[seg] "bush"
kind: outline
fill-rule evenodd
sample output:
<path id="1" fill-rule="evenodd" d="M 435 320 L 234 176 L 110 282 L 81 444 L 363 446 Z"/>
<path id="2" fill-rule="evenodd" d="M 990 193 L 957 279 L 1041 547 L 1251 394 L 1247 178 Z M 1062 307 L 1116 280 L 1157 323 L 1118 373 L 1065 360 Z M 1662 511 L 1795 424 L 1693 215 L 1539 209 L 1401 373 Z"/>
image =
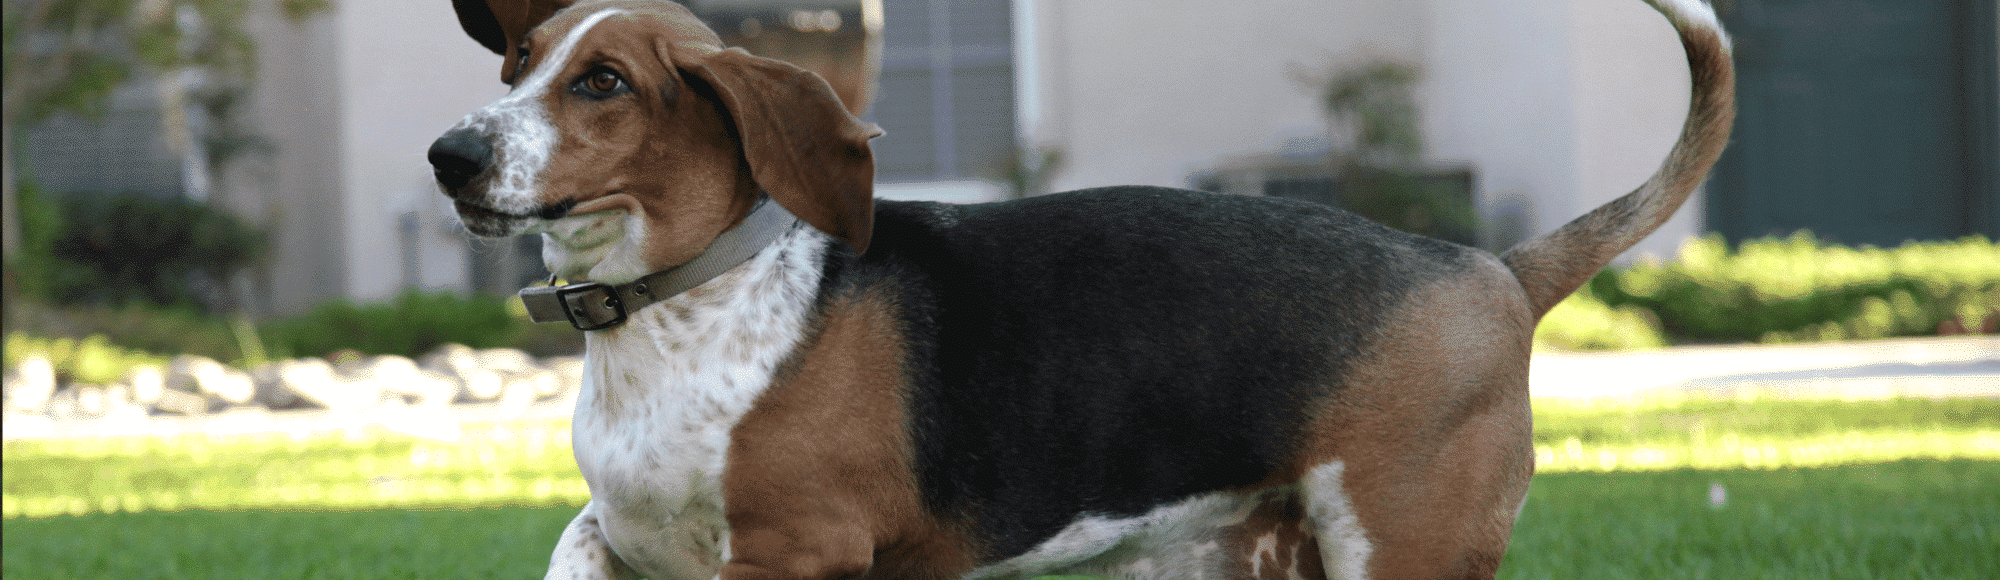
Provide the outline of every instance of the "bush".
<path id="1" fill-rule="evenodd" d="M 1613 307 L 1601 301 L 1587 284 L 1551 310 L 1536 328 L 1535 343 L 1570 350 L 1633 350 L 1658 348 L 1668 345 L 1657 318 L 1651 311 L 1632 305 Z"/>
<path id="2" fill-rule="evenodd" d="M 47 201 L 33 183 L 24 181 L 18 184 L 16 195 L 16 209 L 19 222 L 19 245 L 14 253 L 6 257 L 5 270 L 10 292 L 17 291 L 22 295 L 39 297 L 48 295 L 54 285 L 52 280 L 67 271 L 55 257 L 53 249 L 54 240 L 60 233 L 62 219 L 61 210 Z M 16 296 L 8 295 L 10 300 Z"/>
<path id="3" fill-rule="evenodd" d="M 232 307 L 228 283 L 235 273 L 261 259 L 268 244 L 267 235 L 220 209 L 184 198 L 162 198 L 136 194 L 75 193 L 57 197 L 48 207 L 37 195 L 32 204 L 35 221 L 24 220 L 24 239 L 44 239 L 46 227 L 55 229 L 47 247 L 23 248 L 49 252 L 58 267 L 36 269 L 45 279 L 36 282 L 41 297 L 60 304 L 127 305 L 138 303 L 225 312 Z M 22 260 L 34 263 L 45 258 L 39 256 Z M 43 223 L 54 216 L 55 224 Z"/>
<path id="4" fill-rule="evenodd" d="M 1636 322 L 1607 322 L 1610 312 L 1637 310 L 1654 316 L 1660 329 L 1677 342 L 1791 342 L 1919 336 L 1958 332 L 1992 332 L 2000 320 L 2000 246 L 1979 235 L 1952 242 L 1913 242 L 1891 250 L 1872 247 L 1852 248 L 1823 244 L 1804 231 L 1789 237 L 1750 240 L 1734 251 L 1718 236 L 1690 240 L 1673 263 L 1643 263 L 1602 272 L 1543 321 L 1549 343 L 1570 348 L 1624 348 L 1574 328 Z"/>
<path id="5" fill-rule="evenodd" d="M 228 320 L 186 309 L 166 308 L 137 304 L 118 307 L 84 306 L 55 307 L 35 300 L 18 300 L 7 305 L 5 320 L 7 333 L 39 337 L 79 339 L 99 335 L 120 347 L 155 353 L 194 354 L 222 361 L 238 361 L 245 358 L 242 339 Z"/>
<path id="6" fill-rule="evenodd" d="M 506 299 L 482 295 L 462 296 L 449 293 L 429 293 L 410 291 L 390 303 L 360 304 L 344 301 L 326 303 L 299 317 L 266 325 L 265 338 L 274 355 L 281 357 L 322 356 L 342 350 L 353 350 L 368 354 L 392 354 L 415 357 L 448 343 L 458 343 L 477 348 L 512 346 L 523 333 L 527 321 L 509 312 Z"/>

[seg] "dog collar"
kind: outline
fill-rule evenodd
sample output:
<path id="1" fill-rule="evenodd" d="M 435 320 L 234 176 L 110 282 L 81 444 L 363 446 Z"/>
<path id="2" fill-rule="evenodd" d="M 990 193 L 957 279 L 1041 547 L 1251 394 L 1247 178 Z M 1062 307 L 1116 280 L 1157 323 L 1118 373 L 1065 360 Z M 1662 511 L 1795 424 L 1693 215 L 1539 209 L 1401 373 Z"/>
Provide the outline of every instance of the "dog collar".
<path id="1" fill-rule="evenodd" d="M 526 288 L 519 293 L 531 319 L 537 323 L 566 321 L 579 330 L 590 331 L 615 327 L 626 321 L 629 313 L 694 288 L 745 262 L 774 241 L 797 222 L 796 217 L 775 202 L 767 200 L 739 225 L 724 232 L 702 253 L 683 265 L 647 275 L 629 283 L 612 285 L 592 281 L 555 287 L 553 274 L 549 285 Z"/>

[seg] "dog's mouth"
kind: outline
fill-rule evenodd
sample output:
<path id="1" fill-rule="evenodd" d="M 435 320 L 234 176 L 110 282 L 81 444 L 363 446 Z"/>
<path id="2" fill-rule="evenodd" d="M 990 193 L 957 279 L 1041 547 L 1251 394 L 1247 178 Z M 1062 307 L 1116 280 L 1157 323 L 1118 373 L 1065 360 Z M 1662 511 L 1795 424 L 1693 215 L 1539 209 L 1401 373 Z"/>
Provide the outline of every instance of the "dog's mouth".
<path id="1" fill-rule="evenodd" d="M 469 232 L 482 237 L 507 237 L 521 233 L 528 226 L 538 221 L 545 222 L 560 219 L 567 216 L 576 205 L 576 201 L 568 200 L 551 204 L 545 204 L 532 213 L 520 213 L 508 212 L 477 203 L 454 199 L 453 204 L 462 224 Z"/>

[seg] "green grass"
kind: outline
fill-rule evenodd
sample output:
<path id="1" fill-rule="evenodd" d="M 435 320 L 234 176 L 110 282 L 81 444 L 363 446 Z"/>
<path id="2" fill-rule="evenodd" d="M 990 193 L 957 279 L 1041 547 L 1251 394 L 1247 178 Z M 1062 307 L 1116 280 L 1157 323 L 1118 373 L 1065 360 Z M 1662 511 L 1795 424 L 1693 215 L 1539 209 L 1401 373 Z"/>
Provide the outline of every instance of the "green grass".
<path id="1" fill-rule="evenodd" d="M 5 520 L 4 554 L 0 554 L 0 574 L 11 580 L 49 579 L 195 580 L 540 578 L 559 532 L 575 514 L 574 508 L 514 508 L 443 510 L 164 512 L 125 513 Z"/>
<path id="2" fill-rule="evenodd" d="M 1536 477 L 1500 577 L 1512 579 L 1883 579 L 1887 578 L 1984 579 L 2000 564 L 2000 462 L 1910 461 L 1817 469 L 1550 474 Z M 463 510 L 144 512 L 6 520 L 2 575 L 11 579 L 121 578 L 132 579 L 532 578 L 541 575 L 556 536 L 576 511 L 570 507 L 502 508 Z M 1708 504 L 1711 483 L 1725 488 L 1728 502 L 1718 508 Z"/>
<path id="3" fill-rule="evenodd" d="M 1906 461 L 1895 463 L 1778 471 L 1673 471 L 1653 473 L 1579 473 L 1540 475 L 1535 479 L 1502 568 L 1501 578 L 1520 579 L 1847 579 L 1985 579 L 2000 571 L 2000 463 L 1965 461 Z M 1711 485 L 1720 485 L 1727 499 L 1719 508 L 1710 504 Z"/>
<path id="4" fill-rule="evenodd" d="M 1537 401 L 1536 440 L 1539 470 L 1502 575 L 1511 578 L 1983 578 L 2000 565 L 2000 401 L 1985 399 L 1857 401 L 1656 398 L 1607 402 Z M 425 440 L 384 431 L 293 436 L 137 438 L 7 442 L 4 447 L 5 577 L 14 578 L 470 578 L 538 576 L 559 531 L 588 496 L 570 455 L 566 421 L 466 425 L 458 442 Z M 1718 508 L 1709 505 L 1709 486 L 1720 483 L 1729 500 Z"/>

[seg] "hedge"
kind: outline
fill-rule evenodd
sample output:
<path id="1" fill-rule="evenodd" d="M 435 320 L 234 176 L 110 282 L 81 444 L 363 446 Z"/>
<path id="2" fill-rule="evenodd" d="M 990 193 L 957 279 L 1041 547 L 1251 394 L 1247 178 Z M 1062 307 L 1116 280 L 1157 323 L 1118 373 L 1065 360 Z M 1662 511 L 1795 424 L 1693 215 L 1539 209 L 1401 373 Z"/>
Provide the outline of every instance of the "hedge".
<path id="1" fill-rule="evenodd" d="M 1675 262 L 1646 261 L 1602 272 L 1548 315 L 1537 332 L 1538 342 L 1561 348 L 1589 350 L 1657 347 L 1672 343 L 1750 342 L 1779 343 L 1993 332 L 2000 323 L 2000 246 L 1980 235 L 1947 242 L 1911 242 L 1893 249 L 1831 245 L 1803 231 L 1788 237 L 1751 240 L 1732 250 L 1719 236 L 1700 237 L 1683 245 Z"/>

